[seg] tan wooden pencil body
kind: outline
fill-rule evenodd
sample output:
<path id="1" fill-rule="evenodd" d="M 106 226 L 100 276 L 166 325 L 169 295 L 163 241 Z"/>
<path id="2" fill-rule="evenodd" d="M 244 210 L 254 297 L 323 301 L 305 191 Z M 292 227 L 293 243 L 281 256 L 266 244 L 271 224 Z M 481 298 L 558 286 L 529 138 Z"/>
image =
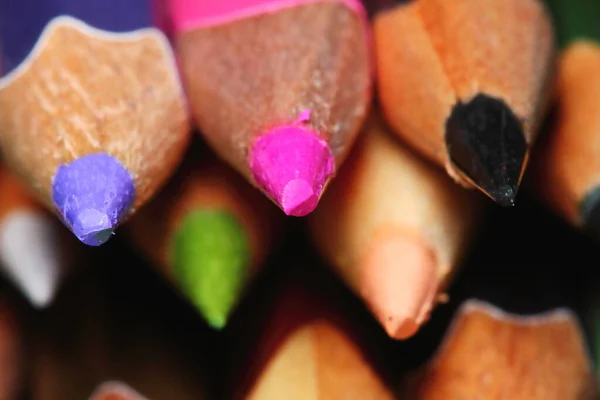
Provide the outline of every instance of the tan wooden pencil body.
<path id="1" fill-rule="evenodd" d="M 407 399 L 419 399 L 436 400 L 485 398 L 491 400 L 499 399 L 530 400 L 592 400 L 598 398 L 597 384 L 593 375 L 582 332 L 576 317 L 569 309 L 559 309 L 541 315 L 523 316 L 508 314 L 488 304 L 469 300 L 458 313 L 437 355 L 409 382 Z"/>
<path id="2" fill-rule="evenodd" d="M 369 26 L 360 2 L 354 0 L 243 1 L 225 3 L 222 8 L 203 1 L 171 0 L 177 37 L 176 48 L 181 60 L 182 78 L 189 98 L 191 111 L 207 141 L 218 154 L 280 206 L 287 215 L 302 216 L 312 211 L 325 187 L 345 158 L 368 112 L 372 91 L 372 69 Z"/>
<path id="3" fill-rule="evenodd" d="M 81 254 L 81 247 L 68 235 L 68 231 L 34 199 L 30 192 L 4 165 L 0 165 L 0 192 L 2 196 L 0 200 L 0 267 L 34 306 L 42 308 L 50 305 L 61 282 L 74 262 Z"/>
<path id="4" fill-rule="evenodd" d="M 275 241 L 275 235 L 282 221 L 277 209 L 257 191 L 232 170 L 214 157 L 206 154 L 201 161 L 188 161 L 161 194 L 130 221 L 129 227 L 133 239 L 155 262 L 163 274 L 183 292 L 214 328 L 222 328 L 226 324 L 228 316 L 242 295 L 247 284 L 263 264 Z"/>
<path id="5" fill-rule="evenodd" d="M 501 205 L 513 204 L 527 161 L 546 107 L 553 67 L 554 53 L 552 25 L 543 4 L 536 0 L 418 0 L 382 11 L 375 17 L 374 24 L 379 93 L 384 114 L 393 128 L 406 142 L 440 165 L 460 184 L 469 187 L 474 185 Z"/>
<path id="6" fill-rule="evenodd" d="M 258 373 L 254 364 L 248 370 L 249 374 L 257 375 L 245 400 L 317 400 L 334 399 L 357 400 L 391 400 L 393 396 L 370 363 L 367 355 L 358 343 L 344 315 L 338 314 L 328 306 L 323 299 L 316 300 L 314 296 L 309 296 L 299 288 L 294 288 L 279 298 L 277 306 L 265 325 L 255 351 L 255 360 L 266 358 Z"/>
<path id="7" fill-rule="evenodd" d="M 436 301 L 436 294 L 442 290 L 456 268 L 475 230 L 481 207 L 477 194 L 468 192 L 454 184 L 436 167 L 421 159 L 391 136 L 378 118 L 374 117 L 368 125 L 348 163 L 311 219 L 311 232 L 316 245 L 338 274 L 368 305 L 390 336 L 400 338 L 410 337 L 427 318 Z"/>
<path id="8" fill-rule="evenodd" d="M 590 41 L 575 41 L 562 52 L 560 59 L 555 93 L 557 102 L 555 114 L 547 139 L 536 153 L 534 182 L 539 195 L 550 204 L 553 209 L 573 225 L 587 229 L 596 236 L 600 233 L 600 217 L 597 206 L 600 193 L 597 189 L 600 184 L 600 159 L 597 154 L 600 144 L 600 77 L 597 72 L 600 67 L 600 45 Z"/>
<path id="9" fill-rule="evenodd" d="M 28 57 L 8 74 L 0 79 L 0 142 L 6 163 L 28 184 L 47 207 L 57 212 L 78 238 L 86 244 L 99 245 L 105 242 L 119 224 L 158 191 L 179 164 L 190 137 L 187 107 L 177 73 L 175 61 L 167 40 L 157 29 L 149 28 L 123 33 L 114 33 L 97 29 L 69 16 L 61 16 L 50 20 Z M 48 3 L 50 8 L 58 6 Z"/>

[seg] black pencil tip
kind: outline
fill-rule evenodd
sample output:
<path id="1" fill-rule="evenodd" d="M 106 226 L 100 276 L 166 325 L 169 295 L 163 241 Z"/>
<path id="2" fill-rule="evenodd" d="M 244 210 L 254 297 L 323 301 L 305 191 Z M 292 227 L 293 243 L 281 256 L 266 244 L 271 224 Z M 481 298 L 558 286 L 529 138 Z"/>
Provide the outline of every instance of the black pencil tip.
<path id="1" fill-rule="evenodd" d="M 467 103 L 456 103 L 446 124 L 446 143 L 451 161 L 480 189 L 497 203 L 502 206 L 514 206 L 528 150 L 521 123 L 508 106 L 502 100 L 479 94 Z"/>
<path id="2" fill-rule="evenodd" d="M 580 204 L 580 218 L 583 229 L 590 236 L 597 240 L 600 240 L 600 187 L 597 187 L 589 192 Z"/>

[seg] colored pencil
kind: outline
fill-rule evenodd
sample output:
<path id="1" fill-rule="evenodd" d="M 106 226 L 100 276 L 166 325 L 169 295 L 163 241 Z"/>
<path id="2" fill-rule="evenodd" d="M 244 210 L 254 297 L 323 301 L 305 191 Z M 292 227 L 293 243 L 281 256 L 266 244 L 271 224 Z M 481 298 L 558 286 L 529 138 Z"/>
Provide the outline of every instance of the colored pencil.
<path id="1" fill-rule="evenodd" d="M 600 66 L 600 29 L 597 22 L 600 17 L 600 3 L 594 1 L 570 0 L 565 2 L 548 1 L 557 24 L 557 30 L 563 49 L 559 59 L 558 74 L 555 87 L 555 107 L 548 134 L 539 149 L 534 155 L 535 173 L 533 182 L 539 195 L 560 215 L 573 225 L 582 228 L 597 238 L 600 237 L 600 167 L 597 150 L 600 143 L 600 78 L 597 71 Z"/>
<path id="2" fill-rule="evenodd" d="M 247 369 L 247 376 L 252 376 L 248 392 L 243 398 L 249 400 L 276 400 L 283 399 L 296 400 L 329 399 L 362 400 L 366 399 L 389 400 L 394 398 L 371 362 L 365 348 L 360 344 L 350 323 L 336 307 L 331 307 L 326 300 L 303 288 L 288 285 L 286 292 L 278 297 L 276 305 L 267 318 L 261 330 L 259 342 L 252 345 L 254 358 Z"/>
<path id="3" fill-rule="evenodd" d="M 597 378 L 600 379 L 600 297 L 598 294 L 598 289 L 597 284 L 591 284 L 592 291 L 588 289 L 587 294 L 585 310 L 585 321 L 589 339 L 590 341 L 591 353 L 596 371 L 595 373 Z"/>
<path id="4" fill-rule="evenodd" d="M 117 0 L 46 0 L 41 6 L 37 0 L 20 0 L 0 3 L 1 70 L 4 74 L 0 81 L 0 142 L 6 163 L 26 182 L 46 205 L 60 216 L 67 227 L 85 244 L 97 246 L 109 239 L 115 228 L 154 194 L 179 164 L 190 135 L 187 110 L 173 55 L 166 38 L 153 24 L 150 0 L 121 1 Z"/>
<path id="5" fill-rule="evenodd" d="M 369 42 L 370 36 L 365 12 L 359 0 L 229 0 L 225 1 L 199 0 L 170 0 L 170 13 L 175 34 L 175 47 L 180 60 L 182 78 L 190 102 L 191 112 L 206 140 L 216 152 L 275 202 L 287 215 L 303 216 L 313 211 L 322 192 L 345 158 L 366 116 L 371 101 L 372 69 Z"/>
<path id="6" fill-rule="evenodd" d="M 89 398 L 89 400 L 148 400 L 125 383 L 118 381 L 107 381 L 97 387 Z"/>
<path id="7" fill-rule="evenodd" d="M 36 202 L 26 187 L 4 166 L 0 166 L 0 192 L 2 196 L 0 203 L 0 268 L 5 274 L 22 292 L 31 304 L 39 308 L 44 308 L 51 303 L 62 280 L 80 252 L 79 247 L 67 236 L 64 228 Z"/>
<path id="8" fill-rule="evenodd" d="M 24 346 L 19 318 L 16 311 L 8 301 L 3 293 L 0 300 L 0 399 L 13 400 L 18 399 L 23 387 L 23 372 L 25 363 L 24 356 Z"/>
<path id="9" fill-rule="evenodd" d="M 200 343 L 206 342 L 207 329 L 199 329 L 183 317 L 179 307 L 181 303 L 153 275 L 154 281 L 149 281 L 147 269 L 129 262 L 126 266 L 118 265 L 96 264 L 94 268 L 79 275 L 73 275 L 52 308 L 48 309 L 39 325 L 39 332 L 32 346 L 35 350 L 33 361 L 31 389 L 33 399 L 44 400 L 86 399 L 98 385 L 108 380 L 125 382 L 138 393 L 153 400 L 198 400 L 214 398 L 207 393 L 204 365 L 203 351 L 199 351 Z"/>
<path id="10" fill-rule="evenodd" d="M 590 268 L 586 261 L 592 259 L 597 253 L 597 244 L 590 245 L 588 242 L 588 249 L 579 250 L 579 265 L 585 266 L 584 273 L 578 277 L 577 284 L 578 290 L 582 282 L 584 289 L 582 298 L 583 302 L 582 312 L 583 316 L 583 320 L 589 342 L 591 355 L 594 365 L 596 378 L 600 381 L 600 288 L 599 284 L 600 280 L 600 276 L 595 268 Z"/>
<path id="11" fill-rule="evenodd" d="M 454 184 L 436 167 L 419 158 L 395 139 L 377 117 L 374 117 L 359 140 L 344 169 L 324 197 L 322 203 L 310 220 L 312 235 L 316 246 L 341 278 L 364 300 L 390 336 L 399 339 L 411 336 L 427 318 L 440 293 L 456 268 L 475 230 L 481 204 L 475 193 L 466 191 Z"/>
<path id="12" fill-rule="evenodd" d="M 465 187 L 476 187 L 502 206 L 513 205 L 547 102 L 554 61 L 554 42 L 551 22 L 543 4 L 536 0 L 416 0 L 381 11 L 374 18 L 374 30 L 378 77 L 378 91 L 383 111 L 392 127 L 404 140 L 430 159 L 443 166 L 451 177 Z"/>
<path id="13" fill-rule="evenodd" d="M 276 208 L 232 170 L 210 155 L 205 155 L 202 161 L 191 161 L 186 163 L 160 195 L 132 219 L 129 225 L 132 238 L 171 282 L 182 291 L 213 328 L 220 329 L 226 325 L 229 315 L 242 295 L 250 279 L 256 274 L 270 252 L 280 219 Z"/>
<path id="14" fill-rule="evenodd" d="M 508 398 L 516 400 L 590 400 L 598 398 L 597 386 L 591 372 L 591 364 L 587 354 L 583 335 L 576 317 L 570 309 L 556 309 L 546 313 L 526 316 L 507 313 L 487 303 L 471 300 L 464 303 L 457 315 L 438 352 L 430 362 L 410 380 L 407 399 L 469 399 L 474 398 L 497 399 Z"/>

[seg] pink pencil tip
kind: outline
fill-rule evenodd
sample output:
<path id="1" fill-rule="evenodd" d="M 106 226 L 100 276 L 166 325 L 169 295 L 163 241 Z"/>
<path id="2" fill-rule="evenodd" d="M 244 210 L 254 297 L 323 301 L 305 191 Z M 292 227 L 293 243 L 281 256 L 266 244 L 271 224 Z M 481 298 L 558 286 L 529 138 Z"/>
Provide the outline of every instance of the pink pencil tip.
<path id="1" fill-rule="evenodd" d="M 318 196 L 307 181 L 300 179 L 294 179 L 287 184 L 282 192 L 281 201 L 281 206 L 283 210 L 287 215 L 296 216 L 303 216 L 308 214 L 314 210 L 318 202 Z"/>
<path id="2" fill-rule="evenodd" d="M 315 209 L 322 191 L 329 178 L 334 172 L 334 158 L 327 143 L 306 127 L 291 125 L 276 128 L 256 141 L 250 155 L 250 167 L 255 181 L 280 207 L 288 215 L 301 217 L 308 214 Z"/>

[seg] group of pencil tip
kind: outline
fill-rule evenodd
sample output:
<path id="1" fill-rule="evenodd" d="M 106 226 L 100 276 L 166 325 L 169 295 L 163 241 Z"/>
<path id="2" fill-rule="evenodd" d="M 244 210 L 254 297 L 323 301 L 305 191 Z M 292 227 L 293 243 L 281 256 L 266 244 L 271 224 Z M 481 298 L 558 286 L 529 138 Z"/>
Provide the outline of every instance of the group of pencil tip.
<path id="1" fill-rule="evenodd" d="M 521 186 L 575 227 L 600 238 L 600 58 L 600 3 L 589 0 L 418 0 L 397 2 L 346 0 L 44 0 L 0 1 L 0 260 L 4 272 L 37 308 L 49 306 L 62 281 L 84 253 L 83 245 L 100 246 L 117 234 L 140 250 L 161 275 L 184 295 L 213 329 L 223 329 L 252 280 L 281 243 L 292 217 L 304 217 L 311 242 L 331 269 L 360 298 L 392 339 L 407 339 L 416 334 L 440 301 L 484 220 L 485 207 L 514 206 Z M 505 318 L 481 305 L 467 306 L 455 331 L 474 324 L 493 333 Z M 117 382 L 102 387 L 93 399 L 137 399 Z M 534 326 L 559 325 L 570 317 L 559 313 Z M 438 389 L 422 398 L 450 399 Z M 439 377 L 440 364 L 422 373 Z M 562 325 L 547 335 L 566 335 Z M 443 348 L 448 353 L 460 340 Z"/>

